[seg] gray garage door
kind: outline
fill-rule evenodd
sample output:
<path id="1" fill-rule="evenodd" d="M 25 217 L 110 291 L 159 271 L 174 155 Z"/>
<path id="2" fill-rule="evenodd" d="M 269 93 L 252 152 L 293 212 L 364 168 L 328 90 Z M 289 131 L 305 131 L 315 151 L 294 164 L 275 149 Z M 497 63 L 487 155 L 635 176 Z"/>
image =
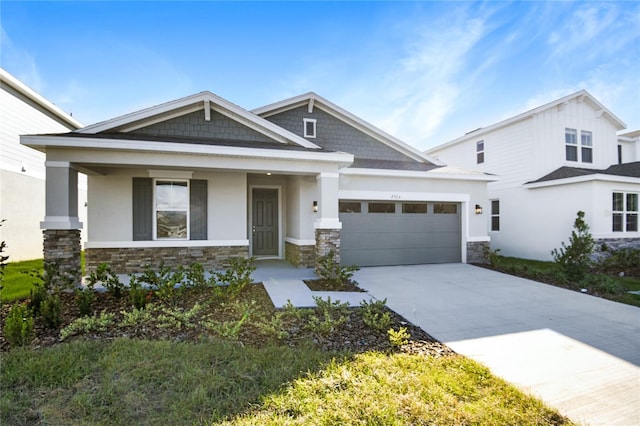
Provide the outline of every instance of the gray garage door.
<path id="1" fill-rule="evenodd" d="M 461 224 L 459 203 L 413 202 L 351 201 L 342 200 L 340 204 L 340 220 L 343 226 L 341 234 L 341 263 L 346 265 L 373 266 L 461 262 Z"/>

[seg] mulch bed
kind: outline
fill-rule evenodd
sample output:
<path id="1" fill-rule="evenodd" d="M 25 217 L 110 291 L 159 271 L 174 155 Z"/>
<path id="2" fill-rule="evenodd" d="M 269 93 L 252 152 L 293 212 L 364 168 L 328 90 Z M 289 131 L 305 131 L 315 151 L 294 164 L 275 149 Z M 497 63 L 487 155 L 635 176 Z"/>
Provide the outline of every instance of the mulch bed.
<path id="1" fill-rule="evenodd" d="M 313 280 L 304 280 L 304 282 L 310 290 L 315 291 L 332 291 L 355 292 L 367 292 L 358 286 L 355 282 L 351 281 L 345 284 L 339 283 L 333 283 L 327 280 L 321 279 L 315 279 Z"/>
<path id="2" fill-rule="evenodd" d="M 237 339 L 238 344 L 259 347 L 274 343 L 288 345 L 293 347 L 310 342 L 323 350 L 361 352 L 372 351 L 399 351 L 440 357 L 455 354 L 452 350 L 429 335 L 423 330 L 392 311 L 388 310 L 392 318 L 391 327 L 397 330 L 401 327 L 405 327 L 411 336 L 410 342 L 400 348 L 392 348 L 386 330 L 374 330 L 363 323 L 361 308 L 349 308 L 347 321 L 326 337 L 308 330 L 302 322 L 289 320 L 283 325 L 289 336 L 276 341 L 273 336 L 266 335 L 251 319 L 243 325 Z M 166 340 L 190 342 L 201 342 L 207 339 L 220 339 L 206 329 L 193 328 L 121 327 L 114 325 L 103 332 L 97 332 L 69 339 L 111 340 L 120 337 L 151 340 Z M 79 314 L 74 293 L 62 293 L 60 297 L 62 302 L 62 323 L 58 327 L 51 329 L 45 327 L 41 318 L 37 316 L 34 322 L 34 330 L 35 338 L 31 345 L 35 349 L 66 343 L 60 341 L 60 330 L 78 318 Z M 133 308 L 127 297 L 115 298 L 111 293 L 97 292 L 92 311 L 96 314 L 103 312 L 115 314 L 115 324 L 123 318 L 123 312 L 131 311 Z M 256 310 L 261 315 L 271 317 L 276 311 L 267 293 L 262 284 L 255 284 L 245 288 L 239 299 L 246 302 L 254 301 Z M 232 304 L 222 303 L 212 303 L 206 312 L 210 319 L 223 322 L 237 320 L 237 311 L 234 313 Z M 188 309 L 197 302 L 205 302 L 210 296 L 207 292 L 185 291 L 178 300 L 178 306 Z M 5 320 L 11 307 L 11 303 L 5 303 L 0 308 L 0 324 L 4 327 Z M 0 335 L 0 351 L 4 352 L 10 349 L 3 335 Z"/>

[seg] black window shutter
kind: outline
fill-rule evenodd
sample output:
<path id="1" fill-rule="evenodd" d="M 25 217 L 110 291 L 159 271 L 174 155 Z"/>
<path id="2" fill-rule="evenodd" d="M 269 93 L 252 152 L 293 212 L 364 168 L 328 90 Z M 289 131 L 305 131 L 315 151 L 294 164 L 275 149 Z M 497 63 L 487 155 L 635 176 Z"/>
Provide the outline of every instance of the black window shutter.
<path id="1" fill-rule="evenodd" d="M 190 240 L 207 240 L 207 180 L 190 180 Z"/>
<path id="2" fill-rule="evenodd" d="M 153 209 L 152 182 L 152 178 L 133 178 L 133 241 L 141 241 L 152 240 L 152 223 Z"/>

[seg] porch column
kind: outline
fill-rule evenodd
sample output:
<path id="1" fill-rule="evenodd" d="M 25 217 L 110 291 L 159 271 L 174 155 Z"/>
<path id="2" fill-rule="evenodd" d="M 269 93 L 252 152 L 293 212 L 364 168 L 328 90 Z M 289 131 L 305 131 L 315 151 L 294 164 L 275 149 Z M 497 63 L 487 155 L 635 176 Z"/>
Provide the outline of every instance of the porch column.
<path id="1" fill-rule="evenodd" d="M 336 262 L 340 263 L 340 232 L 342 225 L 339 220 L 338 199 L 339 177 L 339 173 L 322 173 L 316 176 L 319 200 L 318 201 L 318 217 L 314 223 L 316 244 L 315 248 L 316 260 L 316 265 L 319 258 L 326 255 L 332 250 L 335 254 L 335 258 Z"/>
<path id="2" fill-rule="evenodd" d="M 74 166 L 68 162 L 52 161 L 46 161 L 46 208 L 44 221 L 40 224 L 44 238 L 43 251 L 45 264 L 56 264 L 62 278 L 69 278 L 73 284 L 79 284 L 81 277 L 81 270 L 80 253 L 81 249 L 80 230 L 82 226 L 78 216 L 78 173 Z"/>

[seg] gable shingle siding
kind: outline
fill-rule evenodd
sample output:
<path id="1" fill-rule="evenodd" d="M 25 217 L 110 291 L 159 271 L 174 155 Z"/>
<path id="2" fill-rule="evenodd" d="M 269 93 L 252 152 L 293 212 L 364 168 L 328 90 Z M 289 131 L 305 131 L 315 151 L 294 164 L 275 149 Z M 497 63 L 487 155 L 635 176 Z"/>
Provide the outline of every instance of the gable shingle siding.
<path id="1" fill-rule="evenodd" d="M 135 130 L 129 133 L 159 136 L 178 136 L 199 138 L 265 142 L 273 142 L 270 138 L 231 119 L 215 111 L 211 110 L 210 121 L 206 121 L 204 117 L 204 112 L 201 110 Z"/>
<path id="2" fill-rule="evenodd" d="M 308 140 L 330 151 L 340 151 L 353 154 L 356 159 L 367 159 L 412 162 L 416 161 L 360 131 L 316 107 L 312 113 L 308 113 L 307 106 L 303 106 L 279 113 L 265 118 L 297 135 L 303 137 L 303 118 L 316 119 L 316 138 L 309 138 Z"/>

